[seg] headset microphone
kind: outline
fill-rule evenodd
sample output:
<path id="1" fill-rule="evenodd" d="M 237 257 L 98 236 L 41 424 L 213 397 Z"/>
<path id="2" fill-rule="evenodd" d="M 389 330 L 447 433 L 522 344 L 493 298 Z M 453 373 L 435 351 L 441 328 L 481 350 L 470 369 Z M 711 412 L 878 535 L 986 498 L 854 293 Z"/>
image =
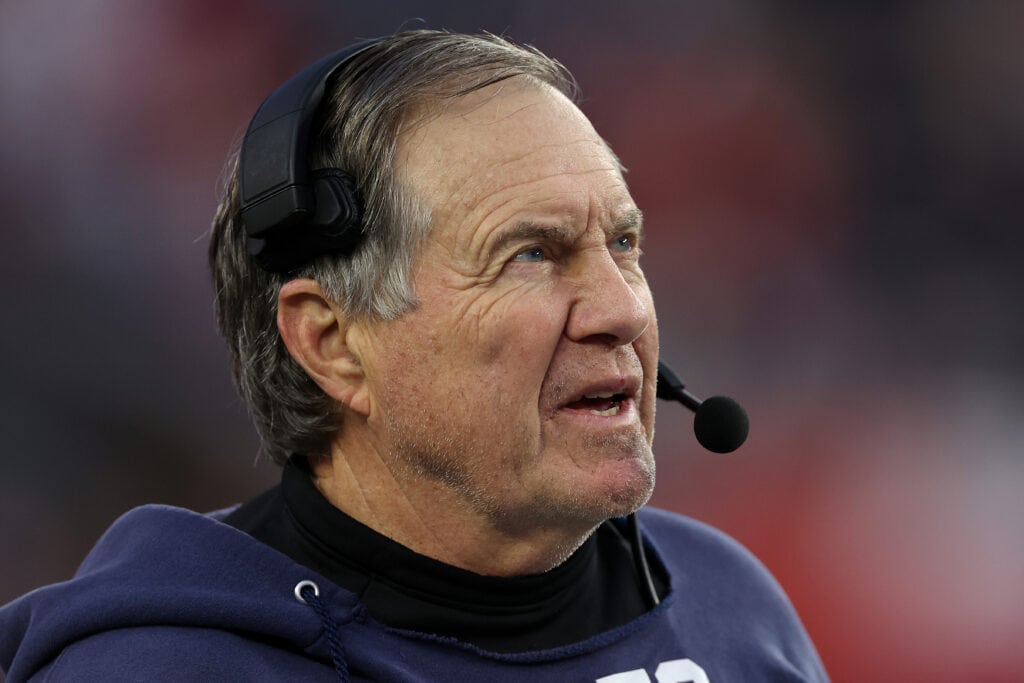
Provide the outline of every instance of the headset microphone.
<path id="1" fill-rule="evenodd" d="M 749 432 L 749 420 L 746 412 L 735 400 L 722 396 L 714 396 L 702 401 L 685 389 L 685 385 L 675 373 L 664 363 L 659 361 L 657 383 L 657 398 L 678 401 L 695 413 L 694 429 L 697 440 L 705 448 L 716 453 L 729 453 L 739 448 L 745 441 Z"/>
<path id="2" fill-rule="evenodd" d="M 686 390 L 684 382 L 666 365 L 659 361 L 656 394 L 658 398 L 677 401 L 695 413 L 694 430 L 698 442 L 708 450 L 718 453 L 729 453 L 739 448 L 745 441 L 749 432 L 749 420 L 746 412 L 735 400 L 722 396 L 714 396 L 703 401 Z M 635 511 L 627 517 L 631 537 L 631 544 L 641 589 L 652 608 L 661 603 L 643 547 L 642 534 Z"/>

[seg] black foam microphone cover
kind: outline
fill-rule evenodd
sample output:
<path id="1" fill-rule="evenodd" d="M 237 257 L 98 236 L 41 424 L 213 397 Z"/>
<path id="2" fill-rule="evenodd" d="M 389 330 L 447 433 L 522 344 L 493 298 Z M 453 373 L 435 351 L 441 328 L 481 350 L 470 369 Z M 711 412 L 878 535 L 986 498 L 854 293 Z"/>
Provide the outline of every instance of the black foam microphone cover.
<path id="1" fill-rule="evenodd" d="M 747 438 L 749 431 L 749 420 L 747 414 L 740 404 L 730 398 L 723 396 L 713 396 L 702 401 L 696 411 L 694 421 L 694 432 L 699 443 L 705 448 L 716 453 L 729 453 L 740 447 Z"/>

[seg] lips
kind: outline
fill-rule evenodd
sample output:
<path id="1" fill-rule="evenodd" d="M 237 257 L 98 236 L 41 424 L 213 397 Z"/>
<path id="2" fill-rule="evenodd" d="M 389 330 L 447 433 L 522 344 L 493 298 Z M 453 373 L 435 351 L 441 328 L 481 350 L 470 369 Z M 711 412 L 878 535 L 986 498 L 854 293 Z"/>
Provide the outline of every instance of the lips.
<path id="1" fill-rule="evenodd" d="M 627 377 L 617 377 L 594 382 L 571 394 L 572 398 L 562 404 L 563 409 L 585 412 L 600 417 L 608 417 L 616 415 L 636 397 L 641 383 L 639 378 Z"/>
<path id="2" fill-rule="evenodd" d="M 585 395 L 579 399 L 568 403 L 565 407 L 572 410 L 584 410 L 598 416 L 610 416 L 618 414 L 623 401 L 629 398 L 623 393 L 599 392 Z"/>

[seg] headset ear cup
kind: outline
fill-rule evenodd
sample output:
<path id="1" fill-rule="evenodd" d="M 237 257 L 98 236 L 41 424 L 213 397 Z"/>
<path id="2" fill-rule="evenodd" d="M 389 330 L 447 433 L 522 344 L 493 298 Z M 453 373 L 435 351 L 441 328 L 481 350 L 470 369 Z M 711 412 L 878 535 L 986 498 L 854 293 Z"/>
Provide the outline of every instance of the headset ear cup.
<path id="1" fill-rule="evenodd" d="M 315 212 L 310 224 L 320 235 L 331 240 L 339 238 L 355 246 L 361 236 L 362 203 L 353 176 L 339 169 L 325 168 L 312 172 L 312 178 L 316 204 Z"/>
<path id="2" fill-rule="evenodd" d="M 291 272 L 320 255 L 332 253 L 351 254 L 363 240 L 362 224 L 362 203 L 353 178 L 340 169 L 322 169 L 311 174 L 312 204 L 309 209 L 312 214 L 307 220 L 300 222 L 293 219 L 289 225 L 267 231 L 261 238 L 249 238 L 249 250 L 263 268 L 273 272 Z"/>
<path id="3" fill-rule="evenodd" d="M 272 272 L 292 273 L 303 264 L 323 254 L 355 249 L 361 238 L 360 224 L 362 207 L 352 178 L 336 168 L 310 173 L 307 164 L 311 127 L 316 120 L 330 77 L 352 59 L 386 38 L 375 38 L 363 41 L 325 57 L 309 65 L 283 84 L 265 99 L 250 122 L 240 150 L 237 177 L 240 192 L 242 221 L 248 240 L 248 250 L 262 268 Z M 315 181 L 317 177 L 333 178 L 322 187 Z"/>

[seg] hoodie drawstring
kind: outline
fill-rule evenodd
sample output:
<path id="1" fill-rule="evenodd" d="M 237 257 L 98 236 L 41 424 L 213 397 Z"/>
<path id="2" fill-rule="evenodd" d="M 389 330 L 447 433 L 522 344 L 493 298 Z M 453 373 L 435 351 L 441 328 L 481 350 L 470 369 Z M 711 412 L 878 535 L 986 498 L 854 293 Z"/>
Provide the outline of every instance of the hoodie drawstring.
<path id="1" fill-rule="evenodd" d="M 319 587 L 313 581 L 303 580 L 296 585 L 294 591 L 295 596 L 299 601 L 312 607 L 320 619 L 324 629 L 329 644 L 331 656 L 340 681 L 344 683 L 349 683 L 350 677 L 345 657 L 344 648 L 339 635 L 337 624 L 331 615 L 328 608 L 320 598 Z"/>

